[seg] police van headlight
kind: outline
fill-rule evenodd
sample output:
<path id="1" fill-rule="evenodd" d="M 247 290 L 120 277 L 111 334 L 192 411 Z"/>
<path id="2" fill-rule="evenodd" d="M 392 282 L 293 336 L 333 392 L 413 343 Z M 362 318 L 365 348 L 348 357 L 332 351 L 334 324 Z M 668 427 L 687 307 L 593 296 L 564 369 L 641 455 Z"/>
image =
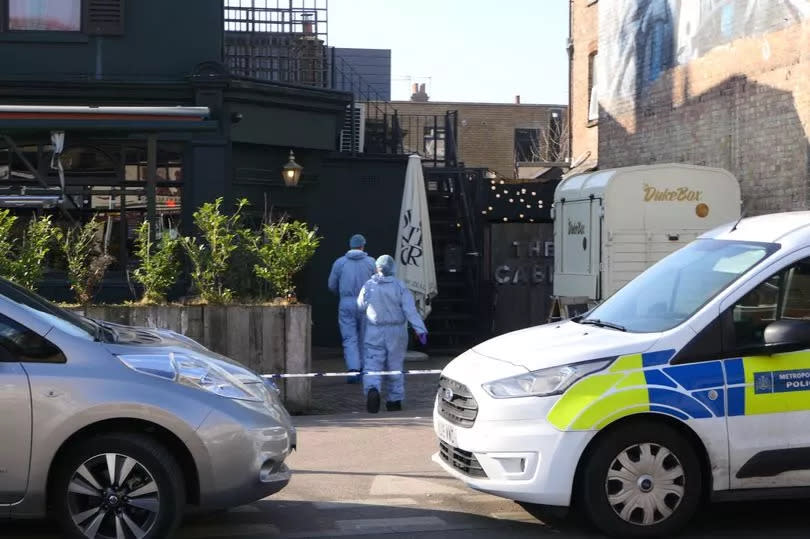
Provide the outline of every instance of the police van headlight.
<path id="1" fill-rule="evenodd" d="M 600 359 L 600 360 L 571 364 L 534 371 L 528 373 L 494 381 L 483 385 L 483 389 L 494 398 L 513 398 L 533 396 L 549 396 L 562 394 L 578 380 L 592 373 L 602 370 L 612 363 L 613 359 Z"/>

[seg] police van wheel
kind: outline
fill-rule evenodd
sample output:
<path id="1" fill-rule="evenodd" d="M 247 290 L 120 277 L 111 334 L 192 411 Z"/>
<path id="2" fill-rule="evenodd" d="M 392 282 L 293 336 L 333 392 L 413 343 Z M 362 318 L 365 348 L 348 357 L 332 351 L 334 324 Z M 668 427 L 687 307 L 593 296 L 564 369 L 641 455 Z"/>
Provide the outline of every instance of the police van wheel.
<path id="1" fill-rule="evenodd" d="M 581 507 L 596 526 L 608 535 L 619 537 L 647 537 L 674 534 L 690 521 L 700 504 L 703 480 L 698 456 L 692 444 L 676 430 L 664 424 L 648 421 L 635 421 L 619 426 L 598 439 L 582 470 L 581 493 Z"/>

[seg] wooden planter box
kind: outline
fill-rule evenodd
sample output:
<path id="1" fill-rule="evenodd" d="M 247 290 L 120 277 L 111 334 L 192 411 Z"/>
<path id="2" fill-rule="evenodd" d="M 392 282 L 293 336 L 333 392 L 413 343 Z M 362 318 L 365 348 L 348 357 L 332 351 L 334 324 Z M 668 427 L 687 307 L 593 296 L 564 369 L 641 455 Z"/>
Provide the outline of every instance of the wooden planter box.
<path id="1" fill-rule="evenodd" d="M 311 368 L 311 308 L 308 304 L 283 306 L 228 305 L 224 306 L 139 306 L 135 305 L 89 306 L 85 313 L 87 317 L 133 326 L 153 327 L 172 330 L 192 338 L 211 350 L 237 361 L 260 374 L 291 373 L 308 373 Z M 282 392 L 287 409 L 292 413 L 301 413 L 309 410 L 311 399 L 311 380 L 307 378 L 276 380 Z"/>

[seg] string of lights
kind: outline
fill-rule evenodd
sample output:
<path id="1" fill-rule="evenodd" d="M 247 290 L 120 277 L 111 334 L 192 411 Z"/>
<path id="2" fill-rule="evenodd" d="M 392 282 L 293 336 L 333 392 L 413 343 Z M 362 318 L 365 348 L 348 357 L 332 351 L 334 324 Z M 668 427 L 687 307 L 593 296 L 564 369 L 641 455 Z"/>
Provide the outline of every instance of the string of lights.
<path id="1" fill-rule="evenodd" d="M 501 179 L 490 179 L 490 185 L 488 190 L 485 204 L 480 211 L 490 222 L 546 222 L 551 220 L 550 210 L 552 206 L 554 192 L 559 180 L 553 180 L 542 182 L 514 182 Z"/>

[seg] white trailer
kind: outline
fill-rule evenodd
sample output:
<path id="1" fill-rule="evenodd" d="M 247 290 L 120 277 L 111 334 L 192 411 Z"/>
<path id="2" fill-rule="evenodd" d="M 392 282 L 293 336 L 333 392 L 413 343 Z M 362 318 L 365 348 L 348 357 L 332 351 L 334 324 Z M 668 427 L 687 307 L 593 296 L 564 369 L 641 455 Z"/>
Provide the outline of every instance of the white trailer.
<path id="1" fill-rule="evenodd" d="M 578 174 L 562 181 L 556 188 L 553 207 L 555 252 L 553 290 L 559 315 L 552 314 L 552 318 L 573 316 L 611 295 L 654 263 L 690 242 L 702 233 L 716 226 L 737 220 L 740 216 L 741 200 L 739 183 L 731 173 L 723 169 L 681 164 L 660 164 L 611 169 Z"/>

